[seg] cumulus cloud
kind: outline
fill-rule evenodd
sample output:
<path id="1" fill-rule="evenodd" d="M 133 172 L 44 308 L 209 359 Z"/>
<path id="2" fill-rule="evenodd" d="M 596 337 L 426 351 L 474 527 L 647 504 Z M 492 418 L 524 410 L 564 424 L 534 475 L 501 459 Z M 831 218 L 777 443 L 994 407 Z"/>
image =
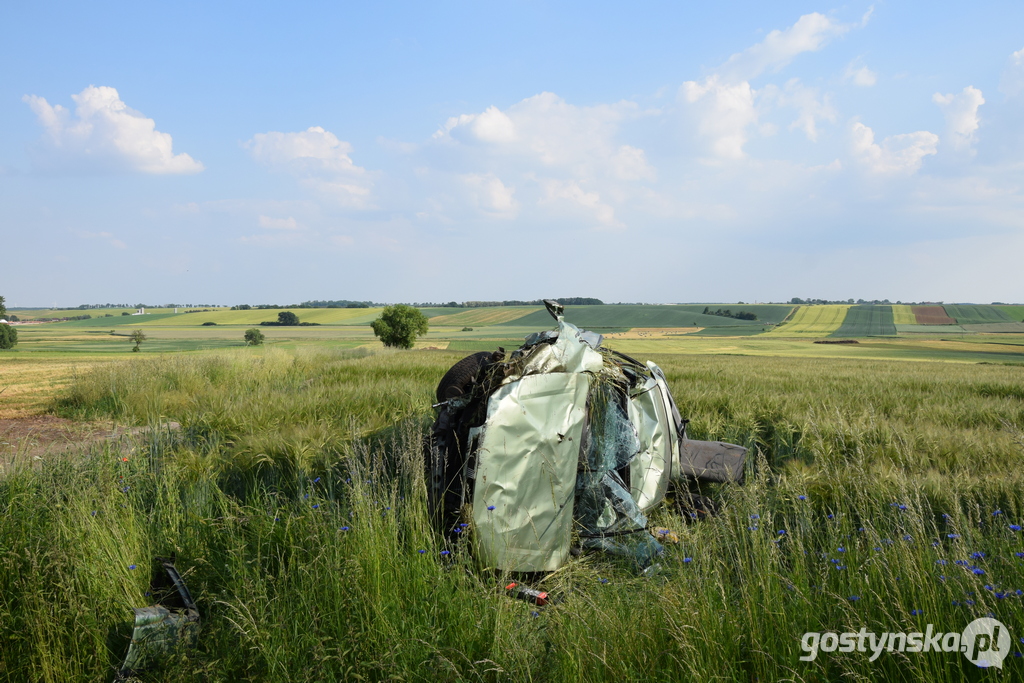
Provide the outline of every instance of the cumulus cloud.
<path id="1" fill-rule="evenodd" d="M 565 202 L 578 208 L 582 208 L 586 214 L 594 218 L 602 228 L 621 228 L 625 226 L 615 218 L 614 208 L 607 204 L 602 202 L 599 192 L 584 190 L 577 181 L 546 180 L 543 184 L 545 203 Z"/>
<path id="2" fill-rule="evenodd" d="M 1024 90 L 1024 47 L 1020 50 L 1012 53 L 1002 75 L 999 88 L 1001 92 L 1011 96 L 1020 95 Z"/>
<path id="3" fill-rule="evenodd" d="M 260 215 L 258 220 L 260 227 L 268 229 L 279 230 L 299 230 L 299 225 L 295 218 L 291 217 L 283 218 L 274 218 L 264 215 Z"/>
<path id="4" fill-rule="evenodd" d="M 301 132 L 271 132 L 256 134 L 245 145 L 255 160 L 272 168 L 284 170 L 296 176 L 306 185 L 316 191 L 332 197 L 341 204 L 353 208 L 369 208 L 369 198 L 373 184 L 366 169 L 358 166 L 351 159 L 352 146 L 318 125 Z"/>
<path id="5" fill-rule="evenodd" d="M 975 134 L 980 124 L 978 109 L 985 101 L 982 92 L 972 86 L 968 86 L 958 95 L 935 93 L 932 100 L 944 111 L 947 128 L 947 139 L 957 151 L 970 150 L 975 138 Z"/>
<path id="6" fill-rule="evenodd" d="M 912 174 L 919 170 L 925 156 L 936 154 L 939 137 L 931 132 L 925 131 L 889 136 L 878 145 L 874 140 L 874 133 L 871 128 L 859 122 L 854 122 L 851 128 L 851 153 L 873 173 L 888 174 L 904 173 Z"/>
<path id="7" fill-rule="evenodd" d="M 735 160 L 745 157 L 743 148 L 750 136 L 750 128 L 757 124 L 759 115 L 758 98 L 765 94 L 775 95 L 778 91 L 773 87 L 755 91 L 749 81 L 766 72 L 778 72 L 801 53 L 819 51 L 833 38 L 850 30 L 853 25 L 841 24 L 820 13 L 812 13 L 800 17 L 796 23 L 783 30 L 773 30 L 762 41 L 739 53 L 735 54 L 702 81 L 685 81 L 680 88 L 679 97 L 695 115 L 697 132 L 708 141 L 711 153 L 720 159 Z M 817 140 L 816 122 L 822 119 L 834 120 L 835 113 L 827 101 L 818 99 L 816 91 L 792 85 L 784 96 L 776 101 L 781 106 L 795 106 L 799 112 L 798 119 L 789 127 L 802 129 L 810 140 Z"/>
<path id="8" fill-rule="evenodd" d="M 877 82 L 877 75 L 866 66 L 862 65 L 858 66 L 852 61 L 847 67 L 844 73 L 844 81 L 852 82 L 855 85 L 862 87 L 869 87 L 874 86 Z"/>
<path id="9" fill-rule="evenodd" d="M 185 153 L 173 154 L 171 135 L 156 130 L 155 121 L 128 107 L 113 87 L 91 85 L 72 97 L 76 105 L 74 113 L 61 105 L 51 105 L 45 98 L 35 95 L 26 95 L 22 98 L 31 108 L 46 131 L 45 146 L 49 161 L 60 167 L 85 168 L 108 168 L 114 170 L 127 170 L 155 174 L 187 174 L 203 171 L 204 165 Z"/>
<path id="10" fill-rule="evenodd" d="M 515 188 L 506 186 L 495 174 L 466 174 L 461 176 L 462 181 L 469 193 L 472 202 L 484 212 L 495 217 L 512 218 L 516 216 L 520 205 L 514 200 Z"/>
<path id="11" fill-rule="evenodd" d="M 819 121 L 835 122 L 837 114 L 828 96 L 820 96 L 816 88 L 804 86 L 799 80 L 794 78 L 787 82 L 784 88 L 778 96 L 778 102 L 780 106 L 787 106 L 797 109 L 798 117 L 789 126 L 790 130 L 802 130 L 810 141 L 815 142 L 818 138 L 818 130 L 817 125 Z"/>

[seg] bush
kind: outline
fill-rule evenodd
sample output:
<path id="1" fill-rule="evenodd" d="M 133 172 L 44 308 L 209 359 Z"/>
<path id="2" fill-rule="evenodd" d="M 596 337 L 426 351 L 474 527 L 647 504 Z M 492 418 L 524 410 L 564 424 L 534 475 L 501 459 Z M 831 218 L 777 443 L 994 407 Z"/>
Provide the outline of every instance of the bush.
<path id="1" fill-rule="evenodd" d="M 468 326 L 463 328 L 462 327 L 462 331 L 473 331 L 473 328 Z"/>
<path id="2" fill-rule="evenodd" d="M 385 307 L 379 318 L 372 323 L 374 334 L 387 346 L 407 349 L 412 347 L 417 336 L 428 331 L 428 320 L 424 314 L 416 308 L 402 304 Z"/>
<path id="3" fill-rule="evenodd" d="M 247 345 L 252 345 L 254 346 L 263 344 L 265 337 L 259 329 L 255 328 L 249 328 L 244 335 L 244 339 Z"/>
<path id="4" fill-rule="evenodd" d="M 205 321 L 207 322 L 202 323 L 202 326 L 215 326 L 218 324 L 215 322 L 209 321 Z"/>
<path id="5" fill-rule="evenodd" d="M 5 324 L 0 324 L 0 349 L 9 349 L 14 347 L 17 343 L 17 330 L 12 326 Z"/>
<path id="6" fill-rule="evenodd" d="M 127 316 L 132 315 L 127 311 L 122 311 L 121 315 L 123 316 Z"/>

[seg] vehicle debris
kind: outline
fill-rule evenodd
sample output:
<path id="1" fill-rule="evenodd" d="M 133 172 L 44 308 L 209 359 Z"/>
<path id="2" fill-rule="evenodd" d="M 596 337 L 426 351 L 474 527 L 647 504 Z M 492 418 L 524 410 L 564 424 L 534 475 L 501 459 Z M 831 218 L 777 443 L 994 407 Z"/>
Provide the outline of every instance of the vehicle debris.
<path id="1" fill-rule="evenodd" d="M 544 301 L 559 329 L 529 335 L 523 345 L 506 356 L 504 350 L 476 353 L 454 364 L 437 388 L 436 420 L 424 448 L 429 505 L 436 527 L 453 542 L 468 522 L 473 528 L 472 550 L 481 567 L 510 572 L 554 572 L 567 561 L 574 539 L 583 549 L 600 550 L 632 559 L 639 570 L 648 570 L 665 548 L 649 530 L 647 513 L 663 501 L 671 483 L 685 491 L 681 499 L 692 500 L 688 482 L 743 483 L 747 449 L 733 444 L 690 440 L 662 369 L 602 346 L 603 337 L 565 322 L 560 303 Z"/>

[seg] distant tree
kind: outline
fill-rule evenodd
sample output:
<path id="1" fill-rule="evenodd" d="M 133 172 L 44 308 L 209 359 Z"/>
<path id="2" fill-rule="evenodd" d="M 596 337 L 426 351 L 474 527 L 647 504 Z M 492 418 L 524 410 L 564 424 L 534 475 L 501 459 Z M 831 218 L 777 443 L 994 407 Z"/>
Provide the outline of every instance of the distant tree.
<path id="1" fill-rule="evenodd" d="M 281 311 L 278 315 L 278 325 L 291 326 L 299 325 L 299 319 L 297 315 L 290 311 Z"/>
<path id="2" fill-rule="evenodd" d="M 262 332 L 256 328 L 249 328 L 244 334 L 246 345 L 258 346 L 263 344 L 265 338 Z"/>
<path id="3" fill-rule="evenodd" d="M 402 304 L 385 307 L 379 318 L 373 321 L 372 326 L 374 333 L 386 346 L 406 349 L 411 348 L 417 336 L 426 333 L 429 327 L 428 320 L 422 312 L 415 308 Z"/>
<path id="4" fill-rule="evenodd" d="M 17 343 L 17 330 L 13 327 L 6 324 L 0 324 L 0 350 L 13 348 Z"/>
<path id="5" fill-rule="evenodd" d="M 134 352 L 139 352 L 141 343 L 146 340 L 146 336 L 142 329 L 135 329 L 131 334 L 129 338 L 135 345 L 132 350 Z"/>
<path id="6" fill-rule="evenodd" d="M 3 296 L 0 296 L 0 318 L 6 318 L 7 314 L 7 310 L 5 306 L 5 300 Z"/>
<path id="7" fill-rule="evenodd" d="M 127 316 L 131 315 L 130 313 L 126 311 L 122 311 L 121 315 L 123 316 Z"/>
<path id="8" fill-rule="evenodd" d="M 13 314 L 11 314 L 7 316 L 7 320 L 11 322 L 17 322 L 20 320 L 18 316 Z"/>

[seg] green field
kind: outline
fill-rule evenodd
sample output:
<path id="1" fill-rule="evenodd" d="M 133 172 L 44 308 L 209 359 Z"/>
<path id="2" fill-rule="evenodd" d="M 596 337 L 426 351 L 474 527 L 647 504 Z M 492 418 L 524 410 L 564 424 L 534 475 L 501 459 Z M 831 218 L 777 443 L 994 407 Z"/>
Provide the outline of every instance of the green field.
<path id="1" fill-rule="evenodd" d="M 847 305 L 815 305 L 799 307 L 790 319 L 779 325 L 766 334 L 775 337 L 827 337 L 841 326 L 851 306 Z"/>
<path id="2" fill-rule="evenodd" d="M 917 325 L 917 320 L 913 311 L 913 307 L 909 305 L 892 305 L 893 319 L 893 323 L 897 325 Z"/>
<path id="3" fill-rule="evenodd" d="M 1002 305 L 995 307 L 1008 315 L 1012 320 L 1024 322 L 1024 305 Z"/>
<path id="4" fill-rule="evenodd" d="M 1006 311 L 994 306 L 970 305 L 943 305 L 947 315 L 956 320 L 957 324 L 985 324 L 1015 322 Z"/>
<path id="5" fill-rule="evenodd" d="M 181 431 L 153 430 L 122 450 L 114 444 L 35 460 L 0 443 L 0 602 L 0 680 L 67 682 L 109 680 L 126 647 L 133 607 L 147 606 L 150 560 L 175 553 L 204 618 L 196 651 L 174 654 L 144 681 L 575 681 L 980 680 L 990 677 L 957 653 L 912 656 L 821 653 L 814 662 L 799 662 L 801 634 L 807 631 L 914 631 L 929 623 L 951 632 L 990 612 L 1016 636 L 1024 632 L 1022 533 L 1011 529 L 1024 515 L 1023 367 L 810 358 L 656 355 L 694 437 L 727 440 L 759 449 L 746 485 L 705 489 L 722 506 L 720 516 L 690 525 L 668 504 L 651 521 L 676 531 L 681 543 L 668 547 L 657 576 L 641 578 L 628 564 L 603 554 L 583 554 L 546 579 L 526 581 L 563 599 L 543 608 L 507 598 L 502 588 L 511 578 L 477 570 L 464 543 L 446 547 L 427 525 L 419 459 L 435 383 L 460 353 L 433 351 L 375 353 L 304 347 L 135 356 L 81 372 L 50 407 L 66 416 L 144 425 L 168 418 L 181 422 Z M 794 345 L 828 353 L 829 346 L 752 337 L 731 342 Z M 1015 681 L 1017 659 L 1007 659 L 1002 675 Z"/>
<path id="6" fill-rule="evenodd" d="M 740 326 L 751 327 L 751 321 L 719 316 L 702 314 L 703 309 L 730 309 L 733 313 L 752 312 L 758 316 L 758 322 L 778 322 L 785 318 L 794 307 L 787 305 L 749 305 L 729 304 L 685 305 L 615 305 L 566 307 L 565 319 L 580 327 L 599 330 L 610 327 L 624 327 L 628 328 L 643 327 L 651 328 L 688 327 L 729 327 Z M 546 311 L 540 310 L 536 312 L 503 324 L 519 326 L 534 326 L 538 329 L 549 329 L 554 322 Z"/>
<path id="7" fill-rule="evenodd" d="M 840 327 L 830 337 L 839 337 L 896 336 L 896 328 L 893 322 L 892 306 L 882 305 L 858 305 L 850 308 Z"/>

